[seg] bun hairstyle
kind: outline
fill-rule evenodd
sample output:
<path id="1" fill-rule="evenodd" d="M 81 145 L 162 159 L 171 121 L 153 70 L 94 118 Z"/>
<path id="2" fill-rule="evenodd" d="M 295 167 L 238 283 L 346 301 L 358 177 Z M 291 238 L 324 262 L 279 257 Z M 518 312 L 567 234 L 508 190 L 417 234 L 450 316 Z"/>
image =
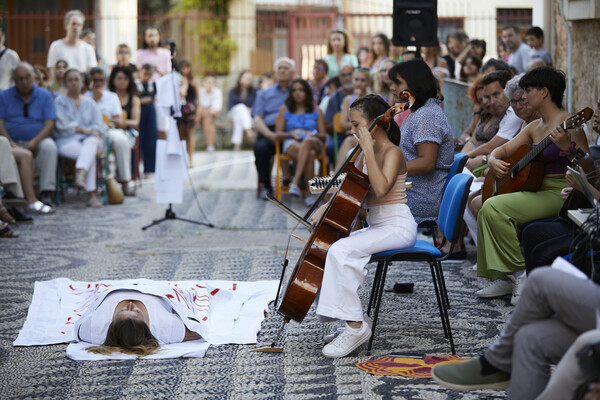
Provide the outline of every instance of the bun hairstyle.
<path id="1" fill-rule="evenodd" d="M 389 104 L 381 97 L 375 94 L 370 94 L 359 98 L 351 104 L 350 109 L 354 109 L 360 111 L 363 116 L 368 120 L 371 121 L 383 114 L 390 108 Z M 386 132 L 389 140 L 396 145 L 399 145 L 401 135 L 400 130 L 393 118 L 387 127 L 383 126 L 382 127 Z"/>

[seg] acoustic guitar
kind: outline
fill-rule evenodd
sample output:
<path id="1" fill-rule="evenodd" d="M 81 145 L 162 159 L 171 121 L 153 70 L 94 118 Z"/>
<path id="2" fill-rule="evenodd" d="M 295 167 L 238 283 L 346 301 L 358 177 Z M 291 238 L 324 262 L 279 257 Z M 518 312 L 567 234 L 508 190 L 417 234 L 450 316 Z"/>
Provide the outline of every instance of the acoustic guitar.
<path id="1" fill-rule="evenodd" d="M 509 174 L 502 178 L 498 178 L 491 172 L 486 175 L 484 183 L 482 187 L 482 201 L 484 202 L 489 198 L 497 195 L 516 192 L 517 191 L 537 191 L 541 185 L 544 175 L 545 165 L 542 157 L 540 156 L 543 152 L 552 142 L 549 133 L 537 146 L 533 147 L 525 144 L 519 147 L 512 156 L 502 160 L 510 164 L 510 169 Z M 560 125 L 564 130 L 572 129 L 581 125 L 590 119 L 593 114 L 593 110 L 587 106 L 586 108 L 571 116 Z"/>

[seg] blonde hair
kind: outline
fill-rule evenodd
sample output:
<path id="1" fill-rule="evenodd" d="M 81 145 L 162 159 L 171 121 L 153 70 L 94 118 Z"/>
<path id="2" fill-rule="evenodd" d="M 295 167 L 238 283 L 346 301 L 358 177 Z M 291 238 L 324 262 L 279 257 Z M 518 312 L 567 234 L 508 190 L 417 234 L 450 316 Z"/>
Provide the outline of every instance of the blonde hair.
<path id="1" fill-rule="evenodd" d="M 142 357 L 157 353 L 160 347 L 157 339 L 152 335 L 148 326 L 145 322 L 137 319 L 129 318 L 115 321 L 109 325 L 105 342 L 99 346 L 92 346 L 85 349 L 92 353 L 107 355 L 117 352 L 134 355 Z"/>

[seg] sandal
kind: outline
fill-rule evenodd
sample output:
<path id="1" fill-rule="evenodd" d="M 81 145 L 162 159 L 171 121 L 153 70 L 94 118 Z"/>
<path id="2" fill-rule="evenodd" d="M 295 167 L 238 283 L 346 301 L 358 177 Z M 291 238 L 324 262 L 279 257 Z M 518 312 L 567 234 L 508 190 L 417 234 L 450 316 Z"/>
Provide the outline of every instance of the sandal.
<path id="1" fill-rule="evenodd" d="M 88 199 L 87 203 L 87 207 L 96 208 L 101 208 L 102 206 L 102 204 L 97 197 L 92 197 Z"/>
<path id="2" fill-rule="evenodd" d="M 6 222 L 2 222 L 1 224 L 0 222 L 0 238 L 15 238 L 19 237 L 19 233 L 12 230 Z"/>
<path id="3" fill-rule="evenodd" d="M 31 204 L 29 204 L 29 209 L 38 213 L 43 214 L 51 214 L 55 212 L 54 208 L 47 205 L 38 200 L 38 201 L 35 202 Z"/>
<path id="4" fill-rule="evenodd" d="M 9 212 L 4 205 L 0 205 L 0 221 L 6 222 L 6 223 L 14 225 L 16 224 L 16 220 L 15 219 Z"/>

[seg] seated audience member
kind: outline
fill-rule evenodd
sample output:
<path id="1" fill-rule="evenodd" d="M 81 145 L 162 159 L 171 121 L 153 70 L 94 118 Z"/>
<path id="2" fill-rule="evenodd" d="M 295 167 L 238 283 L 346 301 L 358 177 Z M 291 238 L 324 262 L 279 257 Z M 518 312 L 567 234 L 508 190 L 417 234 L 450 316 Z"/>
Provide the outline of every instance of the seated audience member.
<path id="1" fill-rule="evenodd" d="M 123 43 L 117 46 L 116 55 L 116 63 L 113 68 L 117 66 L 124 67 L 130 70 L 132 76 L 137 77 L 138 72 L 138 68 L 135 64 L 131 63 L 131 50 L 128 45 Z"/>
<path id="2" fill-rule="evenodd" d="M 325 114 L 329 103 L 330 95 L 338 91 L 341 87 L 341 83 L 340 78 L 336 76 L 328 79 L 326 83 L 326 94 L 319 105 L 319 109 Z"/>
<path id="3" fill-rule="evenodd" d="M 375 81 L 373 82 L 374 92 L 379 95 L 389 104 L 395 104 L 394 96 L 390 89 L 391 81 L 388 75 L 390 70 L 396 63 L 391 59 L 387 59 L 383 64 L 379 71 L 375 76 Z"/>
<path id="4" fill-rule="evenodd" d="M 213 75 L 208 75 L 204 77 L 202 85 L 200 88 L 200 120 L 205 137 L 207 146 L 206 149 L 209 153 L 215 151 L 216 129 L 216 120 L 223 106 L 223 99 L 221 89 L 215 86 L 216 80 Z"/>
<path id="5" fill-rule="evenodd" d="M 66 13 L 64 21 L 64 26 L 66 33 L 65 37 L 52 42 L 48 50 L 47 65 L 50 71 L 50 76 L 54 75 L 54 70 L 56 63 L 60 60 L 65 60 L 69 66 L 82 72 L 86 72 L 98 65 L 94 48 L 89 44 L 79 38 L 85 21 L 84 14 L 78 10 L 71 10 Z"/>
<path id="6" fill-rule="evenodd" d="M 4 191 L 3 197 L 0 200 L 0 221 L 12 224 L 21 223 L 33 223 L 33 218 L 23 213 L 18 209 L 22 206 L 27 205 L 27 201 L 24 197 L 24 190 L 21 184 L 20 174 L 24 175 L 28 174 L 29 182 L 31 186 L 31 192 L 33 192 L 32 161 L 31 152 L 18 146 L 12 147 L 8 139 L 0 134 L 0 186 Z M 26 169 L 20 171 L 15 158 L 13 154 L 24 155 L 28 158 L 29 164 Z"/>
<path id="7" fill-rule="evenodd" d="M 367 69 L 359 68 L 354 71 L 353 76 L 353 82 L 354 90 L 352 94 L 345 97 L 341 106 L 340 125 L 343 131 L 342 134 L 346 136 L 339 148 L 338 153 L 338 157 L 335 163 L 335 169 L 336 171 L 343 166 L 348 154 L 358 143 L 358 141 L 355 136 L 351 133 L 352 129 L 352 125 L 349 114 L 350 106 L 355 100 L 371 93 L 371 84 L 369 71 Z"/>
<path id="8" fill-rule="evenodd" d="M 154 105 L 154 101 L 156 94 L 156 83 L 152 80 L 153 68 L 150 64 L 145 64 L 141 67 L 140 74 L 140 79 L 137 83 L 138 87 L 138 92 L 140 96 L 141 110 L 139 129 L 140 147 L 143 159 L 144 175 L 147 176 L 155 172 L 156 147 L 157 133 L 157 119 L 156 110 Z"/>
<path id="9" fill-rule="evenodd" d="M 35 85 L 44 89 L 48 89 L 49 81 L 49 77 L 47 68 L 43 66 L 38 64 L 33 66 L 34 70 L 34 81 Z"/>
<path id="10" fill-rule="evenodd" d="M 391 89 L 399 103 L 401 91 L 407 89 L 414 93 L 415 101 L 411 108 L 407 117 L 401 123 L 401 137 L 400 146 L 406 157 L 408 176 L 413 183 L 413 187 L 407 190 L 407 203 L 417 223 L 425 221 L 436 221 L 442 197 L 442 191 L 448 172 L 454 160 L 453 138 L 448 120 L 441 107 L 441 101 L 437 98 L 438 90 L 437 81 L 428 65 L 423 60 L 409 60 L 395 65 L 389 72 L 389 76 L 392 81 Z M 398 121 L 401 116 L 396 116 L 394 120 Z"/>
<path id="11" fill-rule="evenodd" d="M 178 127 L 180 139 L 186 141 L 186 147 L 188 155 L 188 166 L 193 168 L 193 156 L 195 149 L 195 125 L 200 123 L 202 116 L 202 110 L 199 105 L 200 83 L 193 75 L 191 62 L 186 59 L 180 59 L 179 64 L 180 70 L 183 78 L 180 86 L 181 112 L 182 116 L 178 123 Z"/>
<path id="12" fill-rule="evenodd" d="M 230 90 L 228 96 L 228 115 L 233 124 L 232 143 L 234 147 L 234 151 L 240 151 L 244 133 L 248 139 L 253 137 L 251 111 L 257 96 L 257 92 L 252 85 L 252 73 L 248 70 L 242 70 L 238 76 L 235 87 Z"/>
<path id="13" fill-rule="evenodd" d="M 112 71 L 109 80 L 109 89 L 117 95 L 124 119 L 117 123 L 117 127 L 125 131 L 127 135 L 129 152 L 131 158 L 132 149 L 137 141 L 138 131 L 140 121 L 141 107 L 140 99 L 138 96 L 136 84 L 129 68 L 117 66 Z M 123 188 L 124 194 L 128 196 L 135 196 L 135 188 L 130 185 L 131 175 L 131 169 L 140 167 L 129 162 L 130 174 L 128 177 L 120 177 Z M 139 161 L 134 158 L 134 163 Z"/>
<path id="14" fill-rule="evenodd" d="M 345 64 L 350 64 L 355 68 L 359 68 L 358 59 L 352 52 L 349 35 L 344 30 L 335 29 L 329 32 L 327 47 L 327 55 L 323 59 L 328 63 L 328 76 L 331 77 L 338 75 L 341 70 L 341 66 Z"/>
<path id="15" fill-rule="evenodd" d="M 316 60 L 313 69 L 313 79 L 307 81 L 309 85 L 313 94 L 313 97 L 315 105 L 318 106 L 325 95 L 326 83 L 328 75 L 328 64 L 322 59 L 318 59 L 320 60 Z"/>
<path id="16" fill-rule="evenodd" d="M 510 66 L 504 61 L 499 59 L 490 59 L 485 62 L 482 66 L 480 70 L 480 74 L 484 76 L 491 72 L 498 71 L 506 71 L 509 75 L 513 76 Z"/>
<path id="17" fill-rule="evenodd" d="M 64 74 L 69 67 L 66 61 L 62 60 L 58 60 L 55 64 L 55 68 L 53 70 L 50 74 L 52 78 L 49 84 L 49 89 L 52 93 L 54 98 L 59 95 L 66 95 L 66 87 L 64 84 Z"/>
<path id="18" fill-rule="evenodd" d="M 280 110 L 275 123 L 276 132 L 284 132 L 288 135 L 282 143 L 281 153 L 290 156 L 296 163 L 295 173 L 289 187 L 289 193 L 298 198 L 301 194 L 299 186 L 303 176 L 306 186 L 309 179 L 315 178 L 315 158 L 322 153 L 322 143 L 327 139 L 323 114 L 314 104 L 311 89 L 307 82 L 302 79 L 297 79 L 291 82 L 289 94 Z M 313 206 L 316 198 L 308 194 L 304 201 L 307 207 Z"/>
<path id="19" fill-rule="evenodd" d="M 467 154 L 469 158 L 466 165 L 470 170 L 487 163 L 488 155 L 496 148 L 512 139 L 519 131 L 523 121 L 515 115 L 514 110 L 510 105 L 510 101 L 505 95 L 504 90 L 510 77 L 505 71 L 495 71 L 484 76 L 482 82 L 484 93 L 484 100 L 487 104 L 487 111 L 493 115 L 502 117 L 496 134 L 490 140 L 471 151 Z"/>
<path id="20" fill-rule="evenodd" d="M 474 80 L 478 77 L 480 68 L 481 68 L 482 64 L 480 59 L 474 56 L 468 55 L 470 56 L 465 57 L 464 61 L 462 62 L 461 67 L 459 74 L 459 80 L 466 82 L 470 84 L 474 82 Z"/>
<path id="21" fill-rule="evenodd" d="M 329 95 L 329 99 L 325 114 L 325 118 L 326 128 L 329 135 L 333 135 L 334 131 L 333 126 L 334 115 L 341 112 L 343 102 L 346 97 L 353 94 L 354 90 L 353 77 L 354 67 L 350 64 L 345 64 L 340 67 L 339 77 L 341 84 L 341 88 L 337 91 Z M 347 136 L 342 132 L 337 132 L 337 142 L 334 142 L 333 137 L 334 136 L 328 137 L 328 142 L 326 147 L 327 151 L 328 160 L 335 160 L 335 148 L 339 148 Z"/>
<path id="22" fill-rule="evenodd" d="M 510 171 L 510 166 L 504 159 L 513 155 L 521 145 L 536 145 L 549 135 L 552 142 L 544 151 L 545 170 L 543 180 L 539 189 L 534 192 L 521 191 L 495 196 L 485 201 L 477 217 L 477 276 L 491 280 L 490 284 L 476 293 L 478 297 L 493 298 L 513 293 L 513 282 L 516 298 L 525 278 L 524 270 L 525 265 L 516 230 L 528 221 L 557 216 L 562 205 L 561 190 L 566 187 L 565 174 L 572 154 L 577 147 L 589 154 L 589 149 L 583 129 L 573 129 L 566 131 L 557 127 L 571 115 L 562 109 L 562 98 L 566 86 L 564 74 L 550 67 L 540 67 L 526 73 L 518 83 L 525 91 L 527 101 L 532 111 L 540 113 L 540 118 L 527 126 L 514 138 L 492 152 L 489 159 L 490 172 L 498 178 L 504 178 Z M 591 170 L 592 159 L 579 161 L 586 170 Z"/>
<path id="23" fill-rule="evenodd" d="M 552 66 L 552 59 L 550 53 L 547 49 L 543 48 L 544 36 L 543 30 L 537 26 L 533 26 L 525 32 L 525 40 L 527 44 L 531 49 L 528 56 L 527 64 L 529 69 L 544 65 Z"/>
<path id="24" fill-rule="evenodd" d="M 369 68 L 370 68 L 371 80 L 373 80 L 378 72 L 383 66 L 385 62 L 389 57 L 390 46 L 390 42 L 387 36 L 383 32 L 375 35 L 372 39 L 370 52 L 371 56 Z"/>
<path id="25" fill-rule="evenodd" d="M 509 387 L 509 399 L 572 399 L 576 390 L 584 381 L 580 376 L 569 382 L 557 387 L 555 378 L 550 379 L 552 364 L 560 363 L 555 373 L 563 373 L 564 367 L 561 358 L 568 356 L 565 362 L 569 363 L 573 362 L 573 351 L 568 351 L 580 334 L 596 328 L 596 318 L 597 308 L 600 303 L 600 288 L 593 280 L 584 280 L 554 268 L 540 268 L 533 271 L 524 288 L 520 300 L 496 341 L 479 357 L 463 362 L 435 366 L 432 370 L 432 377 L 439 385 L 456 390 L 502 389 Z M 560 392 L 548 393 L 549 380 L 552 388 Z"/>
<path id="26" fill-rule="evenodd" d="M 135 290 L 122 289 L 113 291 L 107 295 L 101 303 L 95 309 L 87 311 L 76 324 L 77 339 L 96 345 L 86 348 L 89 352 L 106 355 L 118 352 L 140 356 L 146 356 L 158 352 L 161 344 L 177 343 L 192 340 L 201 339 L 200 335 L 187 329 L 182 319 L 163 298 Z M 101 332 L 94 331 L 95 327 L 103 327 Z M 104 337 L 103 341 L 95 339 Z"/>
<path id="27" fill-rule="evenodd" d="M 23 182 L 30 209 L 43 213 L 52 212 L 52 208 L 44 204 L 52 204 L 51 195 L 55 190 L 56 180 L 57 154 L 57 146 L 50 136 L 53 134 L 56 116 L 51 93 L 33 84 L 34 76 L 33 67 L 27 63 L 19 63 L 13 72 L 13 79 L 16 85 L 0 93 L 0 134 L 8 138 L 12 146 L 34 154 L 35 176 L 39 177 L 40 202 L 33 196 L 33 173 L 30 182 Z M 17 149 L 19 161 L 25 155 L 22 150 Z M 28 160 L 18 162 L 21 166 L 28 165 Z"/>
<path id="28" fill-rule="evenodd" d="M 94 101 L 87 97 L 81 95 L 82 78 L 80 73 L 74 69 L 69 69 L 65 74 L 64 79 L 68 90 L 66 96 L 60 96 L 55 99 L 56 114 L 57 116 L 55 137 L 59 154 L 70 159 L 76 160 L 76 172 L 74 186 L 86 190 L 88 194 L 87 206 L 97 208 L 102 206 L 96 194 L 96 155 L 102 147 L 102 138 L 106 133 L 106 125 L 102 118 L 102 114 Z"/>
<path id="29" fill-rule="evenodd" d="M 252 111 L 255 127 L 258 133 L 257 140 L 254 147 L 255 163 L 262 188 L 260 195 L 261 198 L 266 199 L 266 193 L 272 193 L 271 174 L 271 160 L 275 153 L 275 144 L 278 134 L 275 130 L 275 121 L 281 107 L 284 104 L 289 92 L 289 85 L 294 75 L 295 67 L 295 62 L 287 57 L 281 57 L 276 60 L 274 64 L 274 69 L 277 80 L 276 84 L 266 89 L 259 91 L 253 106 Z"/>
<path id="30" fill-rule="evenodd" d="M 112 128 L 107 131 L 109 141 L 110 149 L 114 152 L 118 177 L 124 188 L 128 188 L 128 183 L 131 179 L 131 145 L 124 130 L 123 114 L 118 95 L 112 91 L 106 89 L 106 78 L 103 70 L 99 68 L 93 68 L 90 72 L 92 80 L 92 90 L 85 93 L 86 97 L 95 101 L 100 112 L 105 118 L 110 120 L 110 125 Z M 114 67 L 110 78 L 114 78 L 113 74 L 116 69 L 122 67 Z M 131 193 L 129 188 L 125 193 L 132 196 L 135 192 Z"/>

